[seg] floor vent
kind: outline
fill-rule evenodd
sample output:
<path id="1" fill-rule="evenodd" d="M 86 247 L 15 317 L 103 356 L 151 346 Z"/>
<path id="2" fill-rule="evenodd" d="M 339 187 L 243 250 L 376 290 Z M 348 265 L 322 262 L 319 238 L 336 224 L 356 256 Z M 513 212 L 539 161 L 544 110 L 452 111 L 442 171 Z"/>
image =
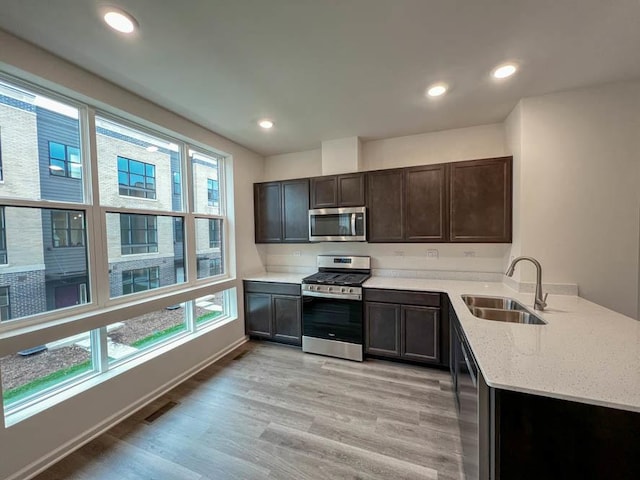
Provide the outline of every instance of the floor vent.
<path id="1" fill-rule="evenodd" d="M 153 422 L 170 410 L 175 407 L 178 403 L 173 401 L 169 401 L 163 405 L 144 419 L 145 423 L 149 424 Z"/>

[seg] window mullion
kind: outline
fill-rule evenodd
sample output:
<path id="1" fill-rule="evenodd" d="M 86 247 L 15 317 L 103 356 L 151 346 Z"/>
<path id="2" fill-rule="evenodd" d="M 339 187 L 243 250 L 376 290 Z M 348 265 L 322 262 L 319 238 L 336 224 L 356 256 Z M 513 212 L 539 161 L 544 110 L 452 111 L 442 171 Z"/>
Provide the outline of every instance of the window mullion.
<path id="1" fill-rule="evenodd" d="M 184 173 L 182 180 L 183 186 L 183 206 L 186 212 L 185 220 L 183 225 L 184 231 L 184 246 L 185 266 L 187 283 L 192 284 L 197 280 L 196 235 L 195 220 L 194 213 L 195 197 L 193 179 L 193 170 L 192 163 L 189 156 L 189 148 L 187 144 L 181 143 L 181 152 L 182 170 Z"/>
<path id="2" fill-rule="evenodd" d="M 106 212 L 100 206 L 99 175 L 95 115 L 95 109 L 89 108 L 86 113 L 86 121 L 81 123 L 84 138 L 83 147 L 83 153 L 88 171 L 84 174 L 86 195 L 87 200 L 91 205 L 87 212 L 88 253 L 92 298 L 93 302 L 100 306 L 104 306 L 109 299 L 109 283 L 108 250 L 106 230 Z"/>

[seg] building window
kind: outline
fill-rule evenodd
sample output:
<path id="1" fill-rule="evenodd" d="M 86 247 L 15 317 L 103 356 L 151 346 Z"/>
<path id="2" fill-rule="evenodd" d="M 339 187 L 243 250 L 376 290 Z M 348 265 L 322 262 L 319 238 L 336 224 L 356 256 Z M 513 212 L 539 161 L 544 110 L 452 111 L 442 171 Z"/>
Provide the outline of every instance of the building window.
<path id="1" fill-rule="evenodd" d="M 179 172 L 173 172 L 173 194 L 176 195 L 180 195 L 181 193 L 181 177 Z"/>
<path id="2" fill-rule="evenodd" d="M 156 199 L 155 165 L 150 164 L 118 156 L 118 171 L 119 193 L 120 195 L 152 199 Z"/>
<path id="3" fill-rule="evenodd" d="M 202 259 L 198 261 L 198 278 L 203 278 L 216 276 L 224 273 L 222 261 L 221 257 L 216 258 L 208 258 Z"/>
<path id="4" fill-rule="evenodd" d="M 0 321 L 4 321 L 10 319 L 10 295 L 8 286 L 0 287 Z"/>
<path id="5" fill-rule="evenodd" d="M 219 190 L 218 181 L 211 179 L 207 179 L 207 191 L 208 205 L 213 206 L 217 205 L 219 201 Z"/>
<path id="6" fill-rule="evenodd" d="M 51 211 L 53 246 L 54 248 L 67 247 L 80 247 L 85 245 L 85 237 L 84 216 L 82 212 L 64 211 Z"/>
<path id="7" fill-rule="evenodd" d="M 152 215 L 124 214 L 120 214 L 120 220 L 121 242 L 121 250 L 123 255 L 147 253 L 153 253 L 158 252 L 158 244 L 157 217 Z"/>
<path id="8" fill-rule="evenodd" d="M 159 287 L 159 267 L 152 267 L 130 270 L 122 272 L 122 281 L 123 295 L 139 292 L 152 289 Z"/>
<path id="9" fill-rule="evenodd" d="M 0 181 L 3 181 L 4 179 L 3 174 L 2 155 L 1 136 L 1 135 L 0 136 Z M 0 130 L 0 134 L 1 134 L 1 129 Z"/>
<path id="10" fill-rule="evenodd" d="M 0 206 L 0 264 L 7 264 L 8 262 L 7 250 L 6 239 L 5 212 L 5 208 Z"/>
<path id="11" fill-rule="evenodd" d="M 183 243 L 184 239 L 184 230 L 183 225 L 184 223 L 182 218 L 175 218 L 173 219 L 174 225 L 174 243 Z"/>
<path id="12" fill-rule="evenodd" d="M 55 142 L 49 142 L 49 170 L 51 175 L 80 179 L 82 178 L 82 168 L 79 148 Z"/>
<path id="13" fill-rule="evenodd" d="M 220 248 L 221 244 L 221 240 L 222 220 L 220 219 L 209 219 L 209 248 Z"/>

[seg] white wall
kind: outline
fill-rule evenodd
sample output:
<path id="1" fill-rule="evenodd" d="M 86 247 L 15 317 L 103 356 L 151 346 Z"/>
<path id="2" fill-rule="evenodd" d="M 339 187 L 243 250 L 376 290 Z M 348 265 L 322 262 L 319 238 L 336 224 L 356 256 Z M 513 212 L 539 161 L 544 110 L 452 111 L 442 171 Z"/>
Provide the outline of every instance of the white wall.
<path id="1" fill-rule="evenodd" d="M 476 277 L 478 272 L 487 272 L 491 274 L 501 274 L 504 268 L 505 258 L 509 252 L 509 245 L 457 244 L 410 244 L 323 243 L 311 245 L 266 245 L 265 267 L 273 271 L 295 269 L 306 272 L 315 268 L 317 255 L 331 253 L 351 253 L 372 256 L 373 263 L 372 267 L 385 273 L 404 276 L 433 274 L 440 277 L 446 272 L 473 272 Z M 503 124 L 490 124 L 481 126 L 371 141 L 363 142 L 361 148 L 363 170 L 372 170 L 503 156 L 508 154 Z M 265 162 L 265 180 L 278 180 L 322 175 L 322 159 L 320 149 L 302 152 L 266 157 Z M 427 257 L 427 249 L 438 249 L 438 258 Z"/>
<path id="2" fill-rule="evenodd" d="M 518 219 L 513 254 L 521 253 L 539 258 L 543 265 L 545 281 L 561 283 L 578 283 L 580 296 L 633 317 L 638 317 L 638 286 L 640 230 L 640 82 L 613 84 L 524 99 L 507 121 L 510 144 L 520 144 L 520 184 L 513 184 L 520 190 L 516 197 L 520 203 L 513 216 Z M 524 280 L 533 280 L 534 269 L 527 267 L 522 273 Z M 519 114 L 520 133 L 516 123 Z"/>
<path id="3" fill-rule="evenodd" d="M 41 459 L 105 421 L 134 404 L 142 398 L 220 352 L 230 345 L 244 338 L 244 322 L 242 314 L 242 301 L 238 301 L 239 318 L 211 332 L 200 337 L 41 413 L 8 428 L 0 426 L 0 444 L 2 448 L 0 467 L 0 478 L 9 478 L 23 469 L 36 468 Z M 36 81 L 47 79 L 45 85 L 79 92 L 81 99 L 98 106 L 110 105 L 135 117 L 140 121 L 158 125 L 233 156 L 234 204 L 230 206 L 230 213 L 235 216 L 234 224 L 236 235 L 232 240 L 229 254 L 239 276 L 262 269 L 261 251 L 253 243 L 253 216 L 252 183 L 263 179 L 263 157 L 124 90 L 0 30 L 0 69 Z M 236 282 L 238 297 L 242 298 L 241 282 Z"/>
<path id="4" fill-rule="evenodd" d="M 261 181 L 267 181 L 291 179 L 318 176 L 322 176 L 322 162 L 321 149 L 312 150 L 271 156 L 265 158 L 264 169 L 264 179 Z"/>

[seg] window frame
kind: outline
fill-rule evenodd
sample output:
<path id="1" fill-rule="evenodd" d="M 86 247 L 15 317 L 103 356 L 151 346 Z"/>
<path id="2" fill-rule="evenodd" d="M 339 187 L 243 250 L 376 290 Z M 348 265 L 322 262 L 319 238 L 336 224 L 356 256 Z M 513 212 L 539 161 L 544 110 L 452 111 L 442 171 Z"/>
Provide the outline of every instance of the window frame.
<path id="1" fill-rule="evenodd" d="M 130 158 L 117 155 L 118 187 L 119 196 L 123 196 L 151 200 L 157 200 L 156 165 Z M 144 180 L 144 187 L 138 187 L 131 185 L 131 164 L 132 162 L 143 165 L 143 173 L 142 175 L 135 173 L 132 175 L 141 176 Z M 120 174 L 122 173 L 126 174 L 128 179 L 128 185 L 124 186 L 120 181 Z M 120 170 L 120 161 L 124 159 L 127 163 L 127 171 Z M 153 178 L 153 188 L 148 188 L 147 178 Z M 153 167 L 153 175 L 147 175 L 147 167 Z M 143 192 L 145 196 L 132 195 L 131 192 Z M 128 190 L 129 193 L 123 193 L 123 190 Z M 152 193 L 152 197 L 148 195 Z"/>

